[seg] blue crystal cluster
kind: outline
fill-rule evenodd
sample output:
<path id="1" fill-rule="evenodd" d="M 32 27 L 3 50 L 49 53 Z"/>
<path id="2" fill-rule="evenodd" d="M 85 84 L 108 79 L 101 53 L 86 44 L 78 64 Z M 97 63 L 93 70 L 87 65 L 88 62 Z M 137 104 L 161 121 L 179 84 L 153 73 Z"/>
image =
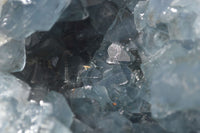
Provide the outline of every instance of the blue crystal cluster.
<path id="1" fill-rule="evenodd" d="M 52 0 L 42 0 L 44 1 L 36 0 L 1 0 L 0 8 L 1 12 L 0 19 L 0 105 L 1 103 L 0 112 L 0 133 L 13 133 L 17 132 L 36 133 L 44 133 L 42 132 L 51 133 L 60 132 L 67 133 L 71 132 L 69 128 L 72 123 L 73 117 L 74 116 L 64 97 L 62 95 L 55 92 L 49 92 L 45 98 L 38 103 L 32 100 L 28 100 L 31 89 L 29 85 L 10 74 L 11 72 L 15 72 L 23 70 L 26 61 L 25 46 L 25 38 L 36 31 L 46 31 L 50 29 L 57 20 L 62 12 L 68 5 L 71 2 L 67 0 L 60 0 L 56 1 Z"/>
<path id="2" fill-rule="evenodd" d="M 200 0 L 195 0 L 191 1 L 187 0 L 0 0 L 0 122 L 0 133 L 107 133 L 196 133 L 200 132 L 199 126 L 200 124 L 200 75 L 199 71 L 200 67 L 200 48 L 199 44 L 200 36 Z"/>
<path id="3" fill-rule="evenodd" d="M 197 10 L 194 9 L 200 3 L 197 1 L 191 2 L 181 1 L 169 1 L 165 2 L 157 0 L 148 1 L 142 1 L 138 3 L 135 9 L 135 21 L 137 29 L 141 33 L 141 37 L 143 40 L 140 44 L 141 53 L 144 57 L 142 67 L 143 71 L 150 82 L 149 84 L 149 88 L 151 91 L 152 114 L 156 117 L 163 117 L 172 113 L 179 110 L 198 109 L 198 105 L 199 97 L 198 99 L 199 88 L 200 84 L 199 83 L 200 76 L 198 70 L 200 66 L 199 57 L 199 48 L 198 44 L 199 36 L 199 31 L 198 20 L 199 18 Z M 156 8 L 159 4 L 160 8 Z"/>

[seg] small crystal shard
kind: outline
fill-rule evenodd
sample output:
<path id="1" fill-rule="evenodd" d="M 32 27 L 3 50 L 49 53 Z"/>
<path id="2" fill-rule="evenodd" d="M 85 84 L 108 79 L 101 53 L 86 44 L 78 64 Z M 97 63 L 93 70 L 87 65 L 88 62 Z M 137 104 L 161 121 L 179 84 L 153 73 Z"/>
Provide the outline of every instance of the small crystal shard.
<path id="1" fill-rule="evenodd" d="M 127 53 L 120 45 L 114 43 L 110 45 L 108 49 L 108 56 L 109 56 L 107 60 L 107 63 L 112 64 L 119 64 L 119 62 L 130 62 L 130 57 Z"/>

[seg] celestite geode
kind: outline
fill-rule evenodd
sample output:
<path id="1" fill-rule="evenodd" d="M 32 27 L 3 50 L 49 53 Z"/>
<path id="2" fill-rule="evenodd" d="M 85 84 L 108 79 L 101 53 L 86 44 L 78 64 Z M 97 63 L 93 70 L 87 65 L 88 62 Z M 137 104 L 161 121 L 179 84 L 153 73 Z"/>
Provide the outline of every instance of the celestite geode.
<path id="1" fill-rule="evenodd" d="M 189 0 L 0 0 L 0 133 L 7 133 L 126 133 L 198 133 L 200 124 L 200 48 L 199 44 L 200 36 L 200 0 Z"/>

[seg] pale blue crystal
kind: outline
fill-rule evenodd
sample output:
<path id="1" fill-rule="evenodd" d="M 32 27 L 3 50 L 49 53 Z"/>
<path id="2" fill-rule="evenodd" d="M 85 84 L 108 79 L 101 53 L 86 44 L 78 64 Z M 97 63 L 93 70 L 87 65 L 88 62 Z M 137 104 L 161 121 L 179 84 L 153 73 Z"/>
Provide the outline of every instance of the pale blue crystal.
<path id="1" fill-rule="evenodd" d="M 11 75 L 10 74 L 0 73 L 0 104 L 2 105 L 0 109 L 0 132 L 4 133 L 23 132 L 31 132 L 35 133 L 42 132 L 53 133 L 58 131 L 62 133 L 70 133 L 69 128 L 71 124 L 73 119 L 73 115 L 65 99 L 61 95 L 54 92 L 49 93 L 46 99 L 49 102 L 40 101 L 38 104 L 32 100 L 30 102 L 28 101 L 30 88 L 28 85 Z"/>
<path id="2" fill-rule="evenodd" d="M 199 82 L 200 76 L 198 70 L 200 67 L 199 56 L 199 51 L 193 51 L 190 53 L 179 45 L 177 44 L 173 44 L 158 58 L 157 58 L 155 62 L 153 60 L 153 65 L 150 63 L 145 64 L 143 68 L 145 75 L 150 78 L 151 82 L 150 88 L 151 90 L 151 94 L 152 112 L 155 117 L 162 117 L 166 115 L 170 114 L 176 111 L 181 110 L 197 108 L 199 107 L 198 100 L 199 102 L 200 86 Z"/>
<path id="3" fill-rule="evenodd" d="M 106 60 L 108 64 L 119 64 L 119 62 L 130 62 L 130 57 L 126 51 L 127 50 L 124 50 L 122 46 L 121 46 L 117 44 L 113 43 L 109 46 L 108 51 L 108 56 L 109 56 L 107 60 Z"/>
<path id="4" fill-rule="evenodd" d="M 198 13 L 199 13 L 198 5 L 200 5 L 199 1 L 196 0 L 191 2 L 185 1 L 186 0 L 180 1 L 181 0 L 176 1 L 170 0 L 166 1 L 158 0 L 151 0 L 148 2 L 144 2 L 142 1 L 137 4 L 135 10 L 134 15 L 135 13 L 135 21 L 137 28 L 139 31 L 146 26 L 152 27 L 155 28 L 158 24 L 163 23 L 167 25 L 169 34 L 171 40 L 192 40 L 199 39 L 199 17 Z"/>
<path id="5" fill-rule="evenodd" d="M 143 62 L 142 64 L 142 68 L 144 75 L 147 80 L 147 85 L 151 92 L 151 106 L 153 117 L 158 117 L 156 118 L 164 117 L 174 112 L 181 110 L 198 109 L 199 104 L 198 103 L 199 99 L 198 97 L 200 90 L 200 86 L 199 82 L 200 76 L 197 70 L 200 68 L 199 55 L 199 32 L 196 32 L 200 29 L 196 22 L 199 18 L 197 6 L 199 5 L 199 1 L 195 1 L 191 2 L 183 0 L 184 1 L 175 1 L 171 0 L 167 1 L 157 0 L 151 0 L 147 2 L 139 2 L 135 9 L 135 21 L 138 32 L 140 32 L 140 35 L 136 43 L 138 47 L 139 52 Z M 193 6 L 196 10 L 192 8 Z"/>
<path id="6" fill-rule="evenodd" d="M 90 15 L 91 23 L 93 26 L 99 33 L 104 34 L 105 34 L 109 27 L 111 25 L 115 18 L 117 14 L 118 10 L 118 9 L 114 2 L 110 1 L 105 1 L 101 4 L 97 4 L 99 5 L 92 6 L 88 8 Z"/>
<path id="7" fill-rule="evenodd" d="M 100 131 L 104 133 L 122 133 L 124 132 L 128 133 L 132 133 L 132 123 L 122 115 L 120 115 L 120 114 L 116 112 L 111 112 L 113 113 L 107 114 L 103 117 L 98 120 L 96 124 L 97 130 L 96 132 Z"/>
<path id="8" fill-rule="evenodd" d="M 9 74 L 7 74 L 0 72 L 0 98 L 15 98 L 18 102 L 22 103 L 26 103 L 27 100 L 29 96 L 30 88 L 28 85 L 15 77 Z"/>
<path id="9" fill-rule="evenodd" d="M 93 133 L 94 132 L 93 129 L 79 120 L 77 119 L 76 118 L 73 122 L 72 127 L 71 125 L 73 132 L 78 133 Z"/>
<path id="10" fill-rule="evenodd" d="M 15 1 L 17 0 L 8 0 L 4 5 L 1 13 L 0 22 L 0 28 L 1 32 L 2 32 L 10 37 L 17 39 L 23 39 L 27 37 L 36 31 L 46 31 L 50 30 L 50 29 L 57 20 L 61 14 L 64 9 L 69 5 L 70 1 L 71 0 L 41 0 L 43 1 L 37 0 L 31 0 L 27 1 L 21 0 Z"/>
<path id="11" fill-rule="evenodd" d="M 60 121 L 59 117 L 56 116 L 56 112 L 53 111 L 55 111 L 52 104 L 48 103 L 42 101 L 38 104 L 33 101 L 30 102 L 26 101 L 26 103 L 22 104 L 22 102 L 14 99 L 16 99 L 16 96 L 5 97 L 1 96 L 0 99 L 0 103 L 4 107 L 0 108 L 0 131 L 3 133 L 24 132 L 31 132 L 36 133 L 40 132 L 53 133 L 57 132 L 64 133 L 70 133 L 69 127 L 71 124 L 72 119 L 71 115 L 68 116 L 68 113 L 64 113 L 66 114 L 64 115 L 62 121 L 65 117 L 64 116 L 69 117 L 67 118 L 71 117 L 67 123 L 69 124 L 67 125 L 61 121 Z M 23 94 L 21 94 L 21 97 L 23 97 Z M 61 110 L 64 111 L 68 111 L 66 110 Z M 56 109 L 60 109 L 62 108 L 58 108 Z"/>
<path id="12" fill-rule="evenodd" d="M 130 40 L 136 37 L 137 35 L 137 33 L 134 22 L 134 17 L 133 13 L 131 13 L 127 10 L 123 9 L 119 11 L 115 19 L 112 24 L 109 28 L 104 37 L 104 40 L 112 42 L 122 42 L 126 40 Z"/>
<path id="13" fill-rule="evenodd" d="M 0 132 L 5 133 L 12 133 L 17 131 L 16 127 L 15 122 L 17 122 L 19 117 L 20 117 L 20 114 L 17 109 L 17 105 L 18 103 L 16 99 L 12 98 L 0 98 L 0 102 L 1 106 L 0 111 Z"/>
<path id="14" fill-rule="evenodd" d="M 163 129 L 163 128 L 158 125 L 160 124 L 152 123 L 146 123 L 138 124 L 140 123 L 136 123 L 134 124 L 133 125 L 133 132 L 142 133 L 148 133 L 146 132 L 151 133 L 170 133 L 172 132 L 167 132 L 169 131 Z"/>
<path id="15" fill-rule="evenodd" d="M 0 45 L 0 71 L 9 72 L 15 72 L 20 71 L 24 68 L 26 59 L 25 48 L 25 46 L 24 41 L 19 41 L 11 39 L 7 40 L 9 41 L 3 40 L 6 41 L 4 44 Z"/>
<path id="16" fill-rule="evenodd" d="M 163 119 L 159 119 L 160 126 L 169 131 L 175 133 L 184 133 L 199 132 L 200 116 L 200 112 L 197 110 L 189 110 L 185 111 L 180 111 L 168 116 L 167 117 Z"/>
<path id="17" fill-rule="evenodd" d="M 70 126 L 72 123 L 73 118 L 73 114 L 68 104 L 67 103 L 67 102 L 64 97 L 60 94 L 55 92 L 50 92 L 45 99 L 45 101 L 51 103 L 51 104 L 53 108 L 53 116 L 54 116 L 61 122 L 62 122 L 65 126 L 70 127 Z"/>
<path id="18" fill-rule="evenodd" d="M 134 20 L 136 25 L 136 29 L 139 31 L 140 31 L 146 27 L 146 15 L 145 17 L 146 13 L 145 13 L 148 3 L 147 1 L 139 1 L 136 6 L 135 5 L 134 12 L 133 10 L 135 17 L 134 15 Z"/>
<path id="19" fill-rule="evenodd" d="M 75 91 L 71 94 L 71 98 L 87 98 L 92 99 L 98 101 L 101 105 L 103 109 L 106 105 L 106 104 L 111 103 L 111 101 L 109 97 L 107 89 L 103 86 L 99 86 L 97 85 L 95 86 L 83 86 L 85 87 L 75 89 Z"/>
<path id="20" fill-rule="evenodd" d="M 86 8 L 86 3 L 84 1 L 86 0 L 72 0 L 68 8 L 66 9 L 65 10 L 62 14 L 59 19 L 59 21 L 75 21 L 82 20 L 88 18 L 89 14 Z"/>

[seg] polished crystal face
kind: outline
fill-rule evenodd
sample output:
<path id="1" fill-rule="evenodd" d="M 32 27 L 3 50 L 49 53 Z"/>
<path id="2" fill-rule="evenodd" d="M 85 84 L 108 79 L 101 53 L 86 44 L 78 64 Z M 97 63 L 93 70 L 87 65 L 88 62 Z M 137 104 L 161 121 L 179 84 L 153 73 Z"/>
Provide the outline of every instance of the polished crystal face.
<path id="1" fill-rule="evenodd" d="M 195 0 L 191 1 L 187 0 L 0 0 L 0 133 L 36 133 L 198 133 L 200 122 L 200 71 L 200 48 L 199 44 L 200 36 L 200 0 Z"/>

